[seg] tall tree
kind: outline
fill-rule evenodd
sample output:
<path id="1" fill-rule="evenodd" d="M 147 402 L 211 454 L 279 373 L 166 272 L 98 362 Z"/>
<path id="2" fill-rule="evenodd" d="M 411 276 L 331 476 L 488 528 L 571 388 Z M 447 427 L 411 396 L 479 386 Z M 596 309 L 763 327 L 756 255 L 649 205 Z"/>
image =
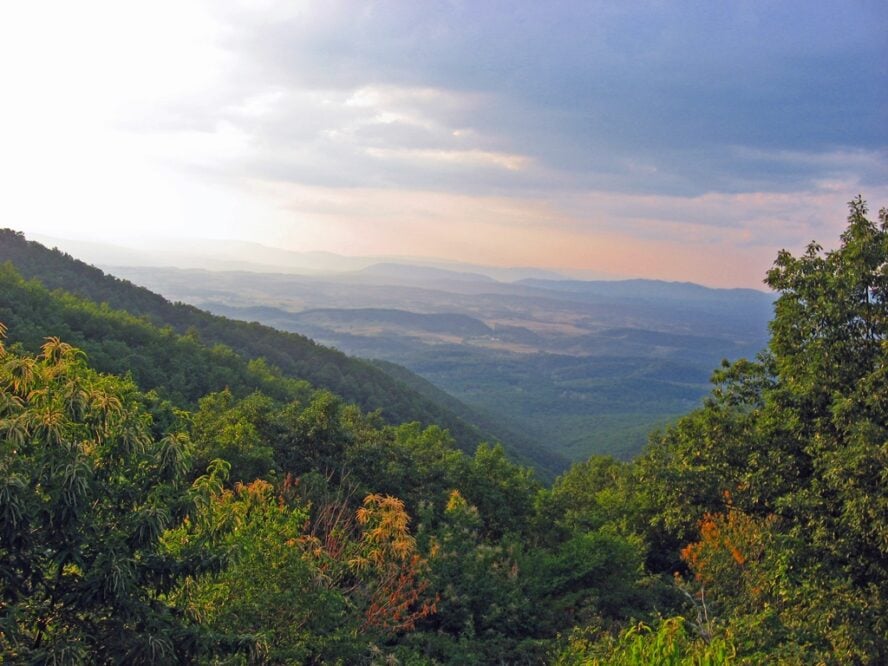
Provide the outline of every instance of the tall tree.
<path id="1" fill-rule="evenodd" d="M 888 211 L 882 209 L 878 225 L 867 218 L 867 204 L 859 197 L 850 203 L 849 221 L 838 248 L 827 252 L 813 242 L 799 258 L 782 250 L 765 282 L 778 292 L 769 350 L 756 362 L 741 361 L 716 372 L 717 385 L 706 405 L 657 438 L 637 468 L 650 499 L 652 532 L 666 548 L 690 539 L 688 530 L 707 513 L 698 546 L 685 551 L 699 575 L 701 562 L 721 562 L 721 575 L 709 579 L 735 629 L 753 644 L 796 645 L 793 659 L 823 659 L 825 655 L 851 662 L 879 663 L 888 649 L 888 565 L 888 495 L 885 491 L 888 465 Z M 768 575 L 753 585 L 728 584 L 729 578 L 747 581 L 754 567 L 722 541 L 708 539 L 715 525 L 723 535 L 735 527 L 767 524 L 770 548 L 760 554 L 770 565 Z M 756 612 L 736 589 L 758 589 L 765 598 L 780 600 L 776 605 L 763 601 Z M 762 591 L 763 579 L 771 589 Z"/>
<path id="2" fill-rule="evenodd" d="M 157 442 L 150 435 L 150 417 L 139 407 L 139 397 L 132 382 L 94 373 L 87 368 L 80 351 L 51 337 L 37 356 L 11 354 L 0 345 L 0 651 L 16 662 L 51 663 L 173 663 L 191 658 L 204 648 L 199 630 L 164 603 L 162 595 L 184 576 L 212 566 L 213 560 L 204 556 L 173 558 L 160 549 L 160 534 L 180 521 L 188 507 L 186 475 L 190 454 L 185 439 L 174 433 Z"/>

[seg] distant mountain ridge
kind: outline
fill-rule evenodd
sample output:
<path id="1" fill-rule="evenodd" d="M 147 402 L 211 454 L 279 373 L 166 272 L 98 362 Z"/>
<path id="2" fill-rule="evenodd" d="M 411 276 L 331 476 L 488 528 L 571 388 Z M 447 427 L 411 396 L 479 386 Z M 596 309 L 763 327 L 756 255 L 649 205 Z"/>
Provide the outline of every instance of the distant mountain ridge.
<path id="1" fill-rule="evenodd" d="M 47 247 L 55 247 L 97 266 L 170 267 L 219 271 L 244 271 L 264 273 L 268 272 L 301 275 L 323 275 L 348 274 L 379 266 L 403 267 L 408 271 L 416 269 L 447 272 L 455 276 L 471 274 L 490 280 L 509 282 L 527 278 L 559 280 L 565 276 L 555 271 L 532 267 L 509 267 L 489 266 L 425 257 L 397 256 L 349 256 L 323 251 L 299 251 L 276 248 L 249 241 L 209 239 L 195 239 L 183 245 L 180 241 L 147 240 L 141 243 L 129 242 L 110 243 L 63 238 L 34 234 L 33 239 Z"/>
<path id="2" fill-rule="evenodd" d="M 711 300 L 719 298 L 726 294 L 730 294 L 732 298 L 746 297 L 752 300 L 761 300 L 763 296 L 773 299 L 767 292 L 748 288 L 714 288 L 691 282 L 669 281 L 644 279 L 606 280 L 573 280 L 528 278 L 516 281 L 515 283 L 549 290 L 585 294 L 606 294 L 610 296 L 623 296 L 639 298 L 655 298 Z"/>
<path id="3" fill-rule="evenodd" d="M 403 366 L 419 376 L 406 383 L 439 405 L 444 404 L 420 377 L 467 406 L 475 417 L 453 409 L 472 424 L 491 423 L 498 427 L 484 429 L 505 441 L 517 442 L 516 431 L 528 440 L 576 460 L 597 452 L 629 456 L 641 448 L 648 431 L 691 408 L 709 389 L 708 377 L 721 360 L 755 356 L 765 345 L 774 296 L 754 289 L 720 289 L 689 283 L 648 280 L 581 280 L 543 273 L 510 275 L 516 281 L 497 281 L 490 273 L 467 264 L 410 265 L 386 260 L 341 273 L 301 275 L 292 272 L 214 271 L 198 268 L 111 267 L 107 269 L 165 296 L 232 319 L 254 321 L 311 338 L 359 358 L 384 360 Z M 338 393 L 357 390 L 330 368 L 314 368 L 324 381 L 339 385 Z M 389 376 L 399 375 L 387 366 Z M 399 403 L 388 401 L 387 410 Z"/>
<path id="4" fill-rule="evenodd" d="M 144 318 L 158 326 L 167 326 L 180 334 L 192 331 L 206 344 L 222 343 L 248 359 L 263 358 L 290 377 L 307 380 L 316 387 L 325 388 L 369 411 L 380 409 L 387 421 L 394 423 L 416 420 L 426 424 L 437 424 L 449 429 L 461 447 L 470 450 L 482 439 L 498 439 L 413 390 L 378 367 L 315 343 L 301 335 L 279 331 L 259 324 L 230 320 L 182 303 L 173 303 L 147 289 L 117 278 L 57 250 L 51 250 L 12 230 L 4 229 L 0 231 L 0 262 L 11 262 L 17 271 L 27 279 L 37 279 L 49 290 L 61 290 Z M 561 456 L 524 443 L 510 449 L 520 460 L 534 465 L 548 474 L 564 469 L 566 462 Z M 463 414 L 470 415 L 472 411 L 466 407 Z"/>
<path id="5" fill-rule="evenodd" d="M 360 274 L 393 278 L 398 280 L 417 281 L 425 281 L 442 279 L 469 282 L 497 282 L 492 278 L 483 274 L 450 270 L 442 268 L 385 262 L 371 265 L 356 272 Z"/>
<path id="6" fill-rule="evenodd" d="M 156 291 L 234 319 L 257 320 L 280 329 L 297 332 L 361 358 L 386 360 L 401 365 L 498 423 L 575 460 L 598 452 L 628 457 L 641 449 L 648 432 L 696 405 L 710 389 L 709 376 L 723 359 L 752 358 L 764 348 L 774 300 L 769 293 L 748 289 L 717 289 L 694 284 L 638 280 L 585 280 L 539 279 L 511 282 L 471 279 L 425 279 L 420 271 L 414 281 L 397 276 L 357 272 L 328 276 L 309 276 L 120 267 L 114 271 Z M 477 320 L 469 329 L 457 315 Z"/>

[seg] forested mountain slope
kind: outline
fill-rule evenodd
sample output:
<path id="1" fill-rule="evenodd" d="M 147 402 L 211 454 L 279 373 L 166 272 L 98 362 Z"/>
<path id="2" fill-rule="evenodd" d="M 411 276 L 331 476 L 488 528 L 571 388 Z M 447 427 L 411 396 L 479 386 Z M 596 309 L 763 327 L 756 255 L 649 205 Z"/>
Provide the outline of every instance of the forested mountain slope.
<path id="1" fill-rule="evenodd" d="M 597 282 L 539 279 L 505 283 L 472 273 L 426 271 L 420 266 L 378 266 L 371 270 L 325 275 L 295 275 L 291 273 L 213 271 L 107 265 L 103 268 L 174 300 L 179 300 L 222 316 L 265 324 L 303 335 L 359 358 L 384 360 L 403 366 L 483 415 L 576 462 L 596 453 L 630 458 L 642 450 L 649 431 L 662 426 L 697 406 L 709 390 L 710 371 L 724 359 L 752 358 L 767 345 L 767 323 L 773 308 L 773 293 L 746 289 L 715 289 L 692 284 L 642 280 Z"/>
<path id="2" fill-rule="evenodd" d="M 263 325 L 227 319 L 181 303 L 173 303 L 148 290 L 112 276 L 60 252 L 27 240 L 18 232 L 0 229 L 0 262 L 9 261 L 24 278 L 39 280 L 47 289 L 18 285 L 14 275 L 4 271 L 0 307 L 7 310 L 12 340 L 27 339 L 32 350 L 45 334 L 61 335 L 89 352 L 97 369 L 120 373 L 127 365 L 120 359 L 129 358 L 135 368 L 143 366 L 141 377 L 156 377 L 142 387 L 148 389 L 162 386 L 163 364 L 153 364 L 154 355 L 130 347 L 134 340 L 157 342 L 169 334 L 164 327 L 191 340 L 191 344 L 177 337 L 178 345 L 194 344 L 204 354 L 228 355 L 227 364 L 238 367 L 245 387 L 255 380 L 246 370 L 248 361 L 261 358 L 280 370 L 285 378 L 304 380 L 319 388 L 325 388 L 368 411 L 379 410 L 389 424 L 414 420 L 447 428 L 462 448 L 472 451 L 480 440 L 495 438 L 494 434 L 480 428 L 420 394 L 372 365 L 315 343 L 302 335 L 282 332 Z M 228 384 L 220 377 L 197 380 L 198 368 L 174 364 L 165 376 L 181 376 L 186 385 L 177 386 L 178 397 L 192 402 L 210 390 L 218 390 Z M 521 460 L 538 468 L 547 476 L 567 466 L 562 458 L 530 444 L 506 442 L 507 448 Z M 129 339 L 118 339 L 116 348 L 111 333 L 123 321 L 131 331 L 139 330 Z M 51 293 L 47 290 L 60 290 L 109 307 L 99 308 Z M 127 319 L 111 309 L 127 312 L 144 320 Z M 46 328 L 52 317 L 59 331 Z M 212 349 L 220 344 L 230 349 Z M 13 304 L 10 298 L 24 299 Z"/>
<path id="3" fill-rule="evenodd" d="M 707 664 L 714 666 L 885 664 L 888 659 L 888 496 L 885 485 L 888 427 L 888 209 L 873 223 L 861 198 L 856 198 L 839 248 L 825 253 L 815 242 L 799 257 L 781 251 L 766 281 L 778 294 L 768 350 L 755 359 L 722 363 L 705 403 L 651 438 L 641 456 L 629 462 L 598 456 L 575 465 L 547 488 L 505 457 L 502 447 L 479 446 L 472 456 L 455 449 L 445 430 L 409 423 L 395 426 L 254 362 L 127 314 L 25 281 L 7 264 L 0 273 L 7 305 L 0 309 L 0 659 L 3 663 L 178 664 L 554 664 L 560 666 Z M 199 394 L 203 386 L 166 376 L 182 365 L 191 379 L 231 385 L 201 397 L 196 406 L 179 410 L 140 390 L 133 379 L 158 364 L 160 380 Z M 43 325 L 84 338 L 89 356 L 56 337 L 46 339 L 35 354 L 8 340 L 37 338 Z M 132 375 L 121 377 L 95 372 L 93 358 Z"/>

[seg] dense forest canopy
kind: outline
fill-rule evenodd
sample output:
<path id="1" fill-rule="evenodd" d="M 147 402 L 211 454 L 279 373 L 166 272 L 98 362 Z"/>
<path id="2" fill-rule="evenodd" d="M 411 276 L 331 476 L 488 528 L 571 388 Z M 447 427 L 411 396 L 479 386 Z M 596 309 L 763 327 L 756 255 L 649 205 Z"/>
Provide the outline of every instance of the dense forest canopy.
<path id="1" fill-rule="evenodd" d="M 109 309 L 61 294 L 29 301 L 24 295 L 44 289 L 4 270 L 4 290 L 19 290 L 3 314 L 10 329 L 0 354 L 0 650 L 8 663 L 241 663 L 878 664 L 888 660 L 888 496 L 888 210 L 872 223 L 862 198 L 856 198 L 838 248 L 826 253 L 814 242 L 798 257 L 782 251 L 766 278 L 777 297 L 769 347 L 758 357 L 720 366 L 705 404 L 651 438 L 643 454 L 629 463 L 599 456 L 574 466 L 547 488 L 496 445 L 463 452 L 445 429 L 413 422 L 395 424 L 261 361 L 244 362 L 233 348 L 205 346 L 198 335 L 177 335 L 129 315 L 94 316 Z M 94 326 L 118 345 L 79 350 L 57 336 Z M 160 367 L 157 390 L 145 390 L 134 339 Z M 85 313 L 79 328 L 65 328 L 58 309 L 75 305 Z M 187 363 L 186 378 L 167 385 L 163 377 Z M 45 338 L 39 349 L 11 341 L 16 336 Z M 112 374 L 91 368 L 99 360 L 120 362 Z"/>

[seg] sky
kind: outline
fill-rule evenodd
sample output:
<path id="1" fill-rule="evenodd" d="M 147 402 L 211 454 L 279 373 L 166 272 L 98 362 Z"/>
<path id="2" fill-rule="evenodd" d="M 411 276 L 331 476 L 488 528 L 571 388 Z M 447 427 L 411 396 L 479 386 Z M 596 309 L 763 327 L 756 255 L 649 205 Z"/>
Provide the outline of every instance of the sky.
<path id="1" fill-rule="evenodd" d="M 0 5 L 0 218 L 3 226 L 59 237 L 137 244 L 149 237 L 187 248 L 203 238 L 246 240 L 295 251 L 322 250 L 348 255 L 410 255 L 500 266 L 538 266 L 582 274 L 684 280 L 710 285 L 759 287 L 779 248 L 800 251 L 811 239 L 833 246 L 844 225 L 848 201 L 860 192 L 875 212 L 888 202 L 888 5 L 880 0 L 581 2 L 437 2 L 109 1 L 47 2 L 33 0 Z"/>

